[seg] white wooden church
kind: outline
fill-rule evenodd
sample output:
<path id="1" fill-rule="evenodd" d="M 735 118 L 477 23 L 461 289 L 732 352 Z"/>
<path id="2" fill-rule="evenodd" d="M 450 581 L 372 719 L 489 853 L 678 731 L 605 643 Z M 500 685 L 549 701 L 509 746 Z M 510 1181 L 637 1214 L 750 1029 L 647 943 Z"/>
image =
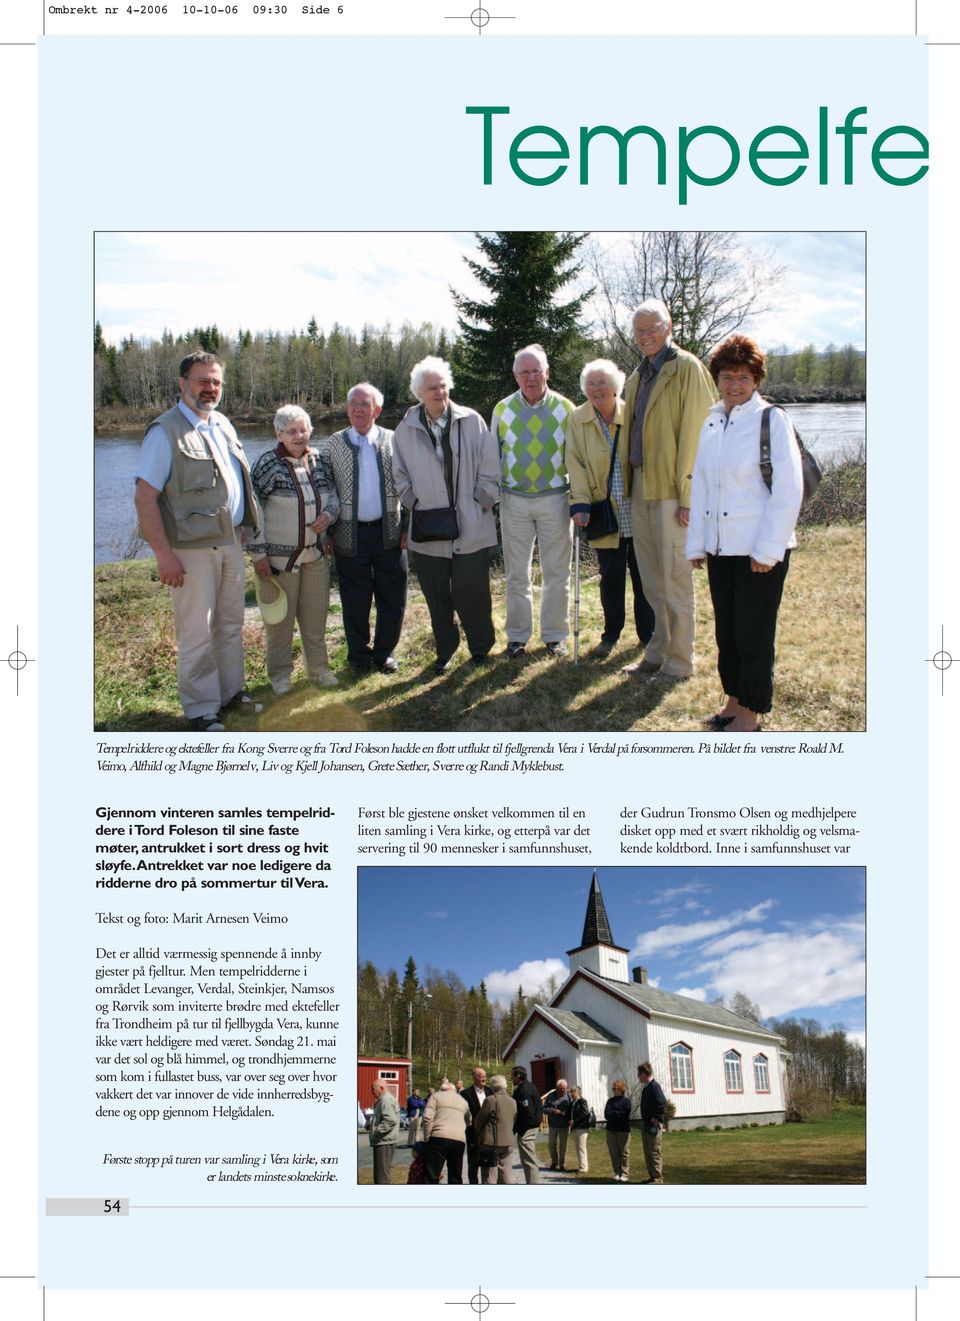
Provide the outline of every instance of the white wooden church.
<path id="1" fill-rule="evenodd" d="M 548 1005 L 535 1005 L 505 1050 L 503 1059 L 523 1065 L 541 1095 L 552 1089 L 559 1077 L 579 1087 L 600 1118 L 614 1080 L 625 1079 L 629 1093 L 637 1088 L 637 1064 L 650 1059 L 657 1080 L 677 1110 L 671 1128 L 784 1122 L 787 1059 L 783 1038 L 723 1007 L 651 987 L 645 967 L 634 967 L 632 980 L 628 973 L 628 949 L 615 945 L 597 877 L 594 871 L 580 944 L 568 952 L 570 975 Z"/>

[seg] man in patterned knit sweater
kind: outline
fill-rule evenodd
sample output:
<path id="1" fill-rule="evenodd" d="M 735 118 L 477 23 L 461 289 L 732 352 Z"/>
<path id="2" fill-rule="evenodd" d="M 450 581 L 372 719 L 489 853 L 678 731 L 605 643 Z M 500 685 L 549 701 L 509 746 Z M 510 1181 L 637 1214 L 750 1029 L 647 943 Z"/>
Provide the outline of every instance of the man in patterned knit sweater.
<path id="1" fill-rule="evenodd" d="M 507 587 L 507 656 L 514 660 L 522 657 L 533 630 L 532 562 L 534 543 L 538 544 L 542 578 L 540 633 L 549 655 L 559 659 L 566 655 L 572 528 L 569 509 L 569 486 L 564 458 L 565 425 L 573 406 L 568 399 L 548 389 L 549 364 L 543 347 L 533 343 L 515 353 L 514 376 L 520 389 L 495 405 L 490 429 L 499 442 L 501 461 L 500 519 Z"/>

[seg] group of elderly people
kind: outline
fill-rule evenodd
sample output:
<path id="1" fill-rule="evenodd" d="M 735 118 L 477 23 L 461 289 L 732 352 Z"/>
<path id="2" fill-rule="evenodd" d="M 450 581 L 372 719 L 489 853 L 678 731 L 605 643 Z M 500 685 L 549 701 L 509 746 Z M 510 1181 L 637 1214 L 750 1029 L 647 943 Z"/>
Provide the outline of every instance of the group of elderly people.
<path id="1" fill-rule="evenodd" d="M 407 1101 L 408 1147 L 414 1149 L 407 1182 L 462 1184 L 465 1159 L 470 1184 L 512 1184 L 515 1154 L 527 1184 L 539 1184 L 542 1167 L 560 1173 L 590 1174 L 588 1133 L 599 1125 L 596 1115 L 580 1088 L 562 1078 L 542 1097 L 527 1076 L 527 1069 L 518 1065 L 512 1069 L 513 1094 L 504 1075 L 489 1077 L 481 1066 L 473 1069 L 470 1084 L 444 1078 L 437 1089 L 430 1088 L 426 1101 L 414 1087 Z M 636 1068 L 640 1095 L 636 1125 L 641 1132 L 648 1184 L 663 1184 L 662 1141 L 668 1106 L 648 1060 Z M 614 1182 L 630 1182 L 630 1145 L 634 1103 L 623 1077 L 613 1080 L 602 1118 L 612 1177 Z M 369 1127 L 375 1183 L 392 1184 L 392 1164 L 400 1132 L 400 1108 L 384 1081 L 376 1080 L 372 1085 L 375 1103 Z M 536 1147 L 537 1133 L 547 1127 L 549 1166 L 541 1167 Z M 573 1138 L 575 1165 L 565 1165 L 569 1137 Z"/>
<path id="2" fill-rule="evenodd" d="M 432 674 L 447 673 L 464 637 L 472 664 L 484 665 L 495 643 L 489 576 L 490 552 L 498 540 L 494 509 L 498 502 L 506 579 L 506 657 L 522 660 L 534 632 L 532 552 L 537 545 L 541 572 L 539 627 L 546 654 L 559 659 L 567 655 L 572 530 L 592 542 L 598 556 L 603 629 L 590 658 L 604 662 L 618 644 L 625 625 L 627 574 L 632 585 L 634 629 L 642 656 L 623 672 L 656 681 L 683 681 L 694 672 L 694 569 L 706 566 L 714 609 L 723 705 L 704 722 L 714 729 L 753 732 L 772 705 L 775 625 L 803 492 L 800 451 L 788 417 L 759 396 L 766 357 L 749 337 L 733 334 L 714 351 L 708 366 L 672 342 L 670 312 L 659 300 L 648 300 L 633 314 L 633 332 L 642 360 L 629 378 L 609 359 L 586 363 L 579 382 L 586 401 L 578 407 L 550 388 L 548 359 L 539 344 L 520 348 L 514 359 L 516 390 L 496 405 L 489 428 L 478 413 L 451 400 L 451 368 L 441 359 L 427 356 L 410 373 L 415 402 L 392 433 L 378 425 L 383 397 L 371 383 L 356 384 L 347 396 L 348 426 L 314 449 L 309 416 L 299 406 L 282 407 L 274 420 L 278 446 L 258 459 L 249 475 L 260 511 L 259 531 L 247 537 L 266 623 L 268 676 L 275 694 L 291 689 L 293 626 L 299 624 L 307 675 L 320 686 L 336 685 L 325 644 L 332 553 L 338 574 L 349 670 L 355 675 L 397 672 L 395 655 L 406 607 L 408 552 L 428 607 L 436 654 Z M 761 466 L 761 434 L 770 456 Z"/>

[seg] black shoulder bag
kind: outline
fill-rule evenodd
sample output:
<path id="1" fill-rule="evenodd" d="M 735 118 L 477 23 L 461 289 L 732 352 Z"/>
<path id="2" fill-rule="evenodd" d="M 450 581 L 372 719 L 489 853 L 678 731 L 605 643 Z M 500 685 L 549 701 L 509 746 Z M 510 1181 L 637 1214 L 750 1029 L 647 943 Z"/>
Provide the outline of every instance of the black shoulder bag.
<path id="1" fill-rule="evenodd" d="M 816 491 L 822 479 L 822 470 L 817 459 L 805 446 L 799 434 L 793 429 L 800 453 L 803 488 L 801 507 L 811 498 Z M 768 489 L 772 491 L 773 468 L 771 458 L 770 425 L 770 413 L 779 405 L 769 405 L 764 409 L 761 419 L 759 464 L 763 480 Z"/>
<path id="2" fill-rule="evenodd" d="M 583 530 L 587 540 L 591 542 L 607 536 L 618 535 L 620 531 L 619 523 L 610 495 L 615 464 L 621 424 L 618 424 L 611 448 L 611 461 L 608 477 L 606 495 L 602 500 L 590 504 L 589 522 Z"/>
<path id="3" fill-rule="evenodd" d="M 456 540 L 460 534 L 456 505 L 461 463 L 461 456 L 457 455 L 454 489 L 452 496 L 447 490 L 452 502 L 449 506 L 424 509 L 415 504 L 411 516 L 411 533 L 414 541 L 421 542 Z M 453 464 L 452 444 L 451 446 L 451 464 Z M 427 425 L 428 440 L 431 434 Z M 452 431 L 452 416 L 449 427 Z"/>

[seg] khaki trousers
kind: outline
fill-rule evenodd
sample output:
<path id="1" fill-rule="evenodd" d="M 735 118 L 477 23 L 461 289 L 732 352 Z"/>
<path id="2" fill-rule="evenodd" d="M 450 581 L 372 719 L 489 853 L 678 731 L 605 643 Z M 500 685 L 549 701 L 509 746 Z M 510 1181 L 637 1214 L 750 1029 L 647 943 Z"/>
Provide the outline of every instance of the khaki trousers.
<path id="1" fill-rule="evenodd" d="M 279 624 L 265 625 L 267 674 L 272 684 L 289 680 L 292 672 L 292 642 L 295 623 L 299 626 L 305 665 L 309 678 L 315 681 L 329 668 L 325 636 L 330 594 L 330 563 L 326 555 L 305 563 L 295 572 L 281 572 L 274 579 L 288 596 L 288 609 L 285 617 Z"/>
<path id="2" fill-rule="evenodd" d="M 391 1172 L 396 1146 L 394 1142 L 382 1143 L 373 1146 L 374 1184 L 388 1184 L 392 1182 Z"/>
<path id="3" fill-rule="evenodd" d="M 651 1181 L 658 1183 L 663 1183 L 662 1160 L 662 1128 L 658 1127 L 657 1133 L 647 1133 L 645 1126 L 642 1130 L 642 1137 L 643 1151 L 648 1175 Z"/>
<path id="4" fill-rule="evenodd" d="M 606 1138 L 612 1169 L 614 1176 L 620 1175 L 629 1176 L 629 1170 L 630 1132 L 612 1132 L 607 1129 Z"/>
<path id="5" fill-rule="evenodd" d="M 577 1167 L 580 1173 L 587 1173 L 589 1168 L 588 1159 L 588 1148 L 587 1148 L 589 1133 L 589 1129 L 574 1129 L 573 1134 L 577 1158 Z"/>
<path id="6" fill-rule="evenodd" d="M 526 1184 L 539 1184 L 539 1163 L 536 1152 L 536 1144 L 537 1128 L 532 1128 L 517 1136 L 517 1144 L 519 1157 Z"/>
<path id="7" fill-rule="evenodd" d="M 659 663 L 664 673 L 681 679 L 694 673 L 694 643 L 695 615 L 692 565 L 686 558 L 686 529 L 679 524 L 676 517 L 679 503 L 676 499 L 647 500 L 642 497 L 642 474 L 636 472 L 631 508 L 634 549 L 644 593 L 655 615 L 654 633 L 645 649 L 645 661 Z"/>
<path id="8" fill-rule="evenodd" d="M 500 519 L 507 593 L 506 632 L 508 641 L 526 643 L 531 637 L 533 630 L 532 558 L 535 540 L 538 545 L 542 579 L 540 610 L 540 635 L 544 643 L 566 640 L 568 635 L 569 589 L 573 529 L 567 492 L 559 492 L 527 497 L 504 491 L 501 496 Z"/>
<path id="9" fill-rule="evenodd" d="M 171 589 L 174 623 L 178 647 L 178 687 L 181 704 L 187 718 L 214 716 L 222 706 L 243 690 L 244 557 L 241 546 L 237 543 L 225 547 L 179 550 L 175 552 L 186 570 L 182 587 Z"/>
<path id="10" fill-rule="evenodd" d="M 548 1146 L 551 1167 L 555 1165 L 560 1169 L 564 1168 L 569 1129 L 550 1126 L 548 1130 Z"/>
<path id="11" fill-rule="evenodd" d="M 482 1168 L 482 1184 L 512 1184 L 512 1163 L 513 1151 L 512 1147 L 499 1147 L 495 1149 L 497 1153 L 497 1165 Z"/>

